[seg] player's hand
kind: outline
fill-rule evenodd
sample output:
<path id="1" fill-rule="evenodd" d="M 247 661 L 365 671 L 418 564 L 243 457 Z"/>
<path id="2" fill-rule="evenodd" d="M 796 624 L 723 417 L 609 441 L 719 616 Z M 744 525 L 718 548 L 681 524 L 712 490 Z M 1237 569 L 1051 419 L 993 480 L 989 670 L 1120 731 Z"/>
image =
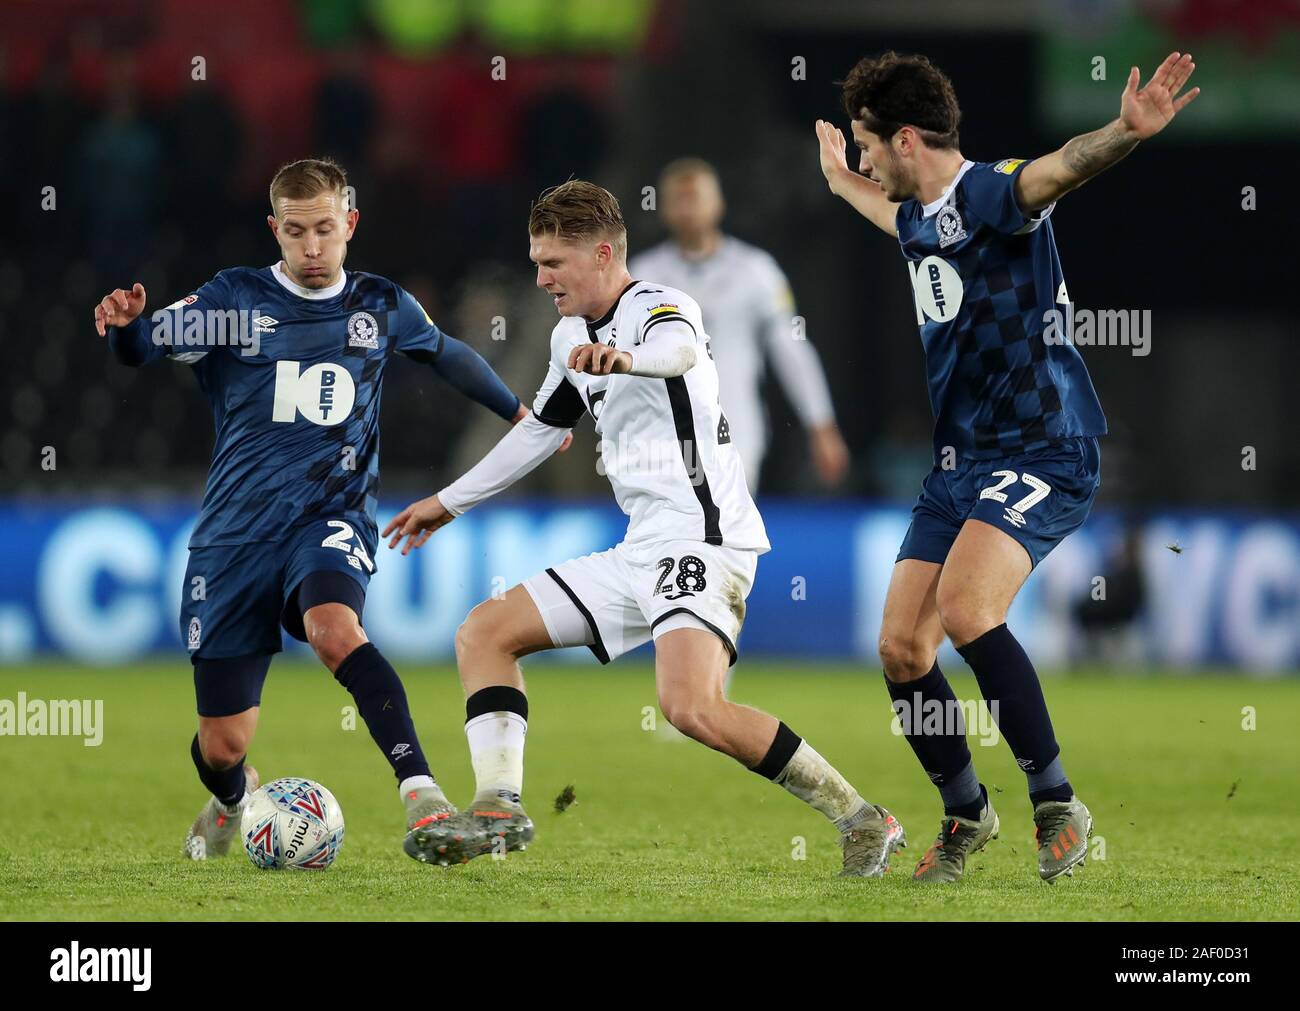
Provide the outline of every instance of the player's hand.
<path id="1" fill-rule="evenodd" d="M 1147 139 L 1160 131 L 1188 104 L 1201 92 L 1198 86 L 1181 97 L 1176 97 L 1195 68 L 1191 55 L 1174 52 L 1169 55 L 1156 70 L 1145 88 L 1137 89 L 1140 77 L 1138 66 L 1132 68 L 1122 96 L 1120 119 L 1126 129 L 1138 140 Z"/>
<path id="2" fill-rule="evenodd" d="M 388 545 L 391 550 L 406 536 L 407 540 L 401 552 L 404 557 L 414 548 L 419 548 L 428 540 L 432 533 L 455 518 L 441 503 L 437 496 L 433 495 L 408 506 L 389 522 L 384 529 L 382 536 L 391 538 Z"/>
<path id="3" fill-rule="evenodd" d="M 598 375 L 620 374 L 629 372 L 632 365 L 632 357 L 630 353 L 618 350 L 602 343 L 596 342 L 577 346 L 569 353 L 568 368 L 577 372 Z"/>
<path id="4" fill-rule="evenodd" d="M 95 323 L 97 332 L 101 337 L 106 336 L 108 326 L 122 327 L 128 325 L 142 313 L 146 302 L 146 292 L 142 284 L 137 281 L 129 292 L 119 288 L 108 295 L 95 307 Z"/>
<path id="5" fill-rule="evenodd" d="M 815 469 L 821 482 L 828 487 L 838 486 L 847 474 L 850 462 L 850 453 L 837 427 L 833 422 L 811 430 L 809 434 L 809 447 Z"/>
<path id="6" fill-rule="evenodd" d="M 821 169 L 833 191 L 837 180 L 842 174 L 851 172 L 846 160 L 846 141 L 842 131 L 829 122 L 818 119 L 816 123 L 816 133 L 818 138 Z"/>

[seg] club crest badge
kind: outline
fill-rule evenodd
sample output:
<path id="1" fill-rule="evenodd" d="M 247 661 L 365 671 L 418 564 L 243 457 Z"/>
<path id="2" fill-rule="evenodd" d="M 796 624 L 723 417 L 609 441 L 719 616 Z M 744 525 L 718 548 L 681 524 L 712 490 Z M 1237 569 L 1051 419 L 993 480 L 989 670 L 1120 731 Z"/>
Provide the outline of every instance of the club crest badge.
<path id="1" fill-rule="evenodd" d="M 347 322 L 348 346 L 372 349 L 378 349 L 378 325 L 376 319 L 370 314 L 366 312 L 357 312 L 352 315 Z"/>
<path id="2" fill-rule="evenodd" d="M 944 248 L 967 237 L 962 219 L 958 211 L 950 205 L 946 205 L 939 210 L 936 219 L 936 228 L 939 240 L 939 247 Z"/>

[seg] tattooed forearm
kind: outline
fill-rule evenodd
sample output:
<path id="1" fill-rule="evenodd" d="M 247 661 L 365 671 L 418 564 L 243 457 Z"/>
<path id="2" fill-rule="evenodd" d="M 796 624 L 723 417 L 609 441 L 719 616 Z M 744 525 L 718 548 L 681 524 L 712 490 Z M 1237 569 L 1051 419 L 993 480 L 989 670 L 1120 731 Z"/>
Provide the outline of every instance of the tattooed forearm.
<path id="1" fill-rule="evenodd" d="M 1119 161 L 1135 148 L 1139 141 L 1117 120 L 1100 129 L 1074 138 L 1062 148 L 1062 160 L 1065 168 L 1083 180 L 1094 176 Z"/>

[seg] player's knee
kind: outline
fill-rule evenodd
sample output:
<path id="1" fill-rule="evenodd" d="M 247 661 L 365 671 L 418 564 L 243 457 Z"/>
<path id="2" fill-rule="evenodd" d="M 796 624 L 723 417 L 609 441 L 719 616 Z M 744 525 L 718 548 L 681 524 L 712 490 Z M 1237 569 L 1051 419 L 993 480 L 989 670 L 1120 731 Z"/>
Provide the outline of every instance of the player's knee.
<path id="1" fill-rule="evenodd" d="M 512 632 L 508 619 L 499 601 L 490 600 L 479 604 L 473 609 L 456 631 L 454 643 L 457 660 L 463 663 L 466 659 L 487 652 L 498 654 L 514 655 L 517 651 L 516 636 Z"/>
<path id="2" fill-rule="evenodd" d="M 895 635 L 882 631 L 878 648 L 886 676 L 890 681 L 901 683 L 917 680 L 929 672 L 935 662 L 936 650 L 932 645 L 919 643 L 914 636 Z"/>
<path id="3" fill-rule="evenodd" d="M 685 694 L 665 694 L 660 696 L 660 708 L 666 720 L 682 734 L 709 747 L 718 748 L 721 742 L 717 729 L 717 721 L 714 717 L 714 707 L 708 700 Z"/>
<path id="4" fill-rule="evenodd" d="M 945 633 L 955 645 L 960 646 L 972 641 L 998 625 L 1004 620 L 1004 616 L 996 613 L 988 607 L 961 595 L 939 593 L 936 601 L 940 621 Z"/>
<path id="5" fill-rule="evenodd" d="M 356 625 L 330 622 L 315 622 L 306 629 L 309 643 L 324 666 L 333 673 L 353 651 L 366 642 L 365 636 Z"/>
<path id="6" fill-rule="evenodd" d="M 205 764 L 217 771 L 223 771 L 234 767 L 244 758 L 247 750 L 247 736 L 234 727 L 216 729 L 200 736 L 200 749 Z"/>

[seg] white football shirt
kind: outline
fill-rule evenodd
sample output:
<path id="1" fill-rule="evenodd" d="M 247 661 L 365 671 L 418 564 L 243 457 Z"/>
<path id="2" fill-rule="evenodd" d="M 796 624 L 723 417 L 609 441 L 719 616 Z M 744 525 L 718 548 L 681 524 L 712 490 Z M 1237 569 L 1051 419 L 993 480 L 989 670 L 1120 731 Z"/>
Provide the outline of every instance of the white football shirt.
<path id="1" fill-rule="evenodd" d="M 534 401 L 533 413 L 544 424 L 571 429 L 585 412 L 592 415 L 600 442 L 600 465 L 629 521 L 626 544 L 690 538 L 721 546 L 765 552 L 770 548 L 762 520 L 747 487 L 742 464 L 732 440 L 730 422 L 719 401 L 719 380 L 699 307 L 691 297 L 671 287 L 647 281 L 633 281 L 606 315 L 591 323 L 580 317 L 563 317 L 552 332 L 549 372 Z M 668 379 L 631 375 L 592 376 L 568 369 L 572 348 L 599 341 L 634 355 L 642 348 L 657 354 L 677 343 L 694 346 L 696 362 L 685 374 Z"/>
<path id="2" fill-rule="evenodd" d="M 654 277 L 696 298 L 712 341 L 722 399 L 751 489 L 755 488 L 768 440 L 767 417 L 761 398 L 761 383 L 765 359 L 770 359 L 774 373 L 806 429 L 834 422 L 834 413 L 825 375 L 817 355 L 802 330 L 789 284 L 773 257 L 763 250 L 730 236 L 724 236 L 718 249 L 703 259 L 688 258 L 674 241 L 665 241 L 634 257 L 628 265 L 633 277 Z"/>

